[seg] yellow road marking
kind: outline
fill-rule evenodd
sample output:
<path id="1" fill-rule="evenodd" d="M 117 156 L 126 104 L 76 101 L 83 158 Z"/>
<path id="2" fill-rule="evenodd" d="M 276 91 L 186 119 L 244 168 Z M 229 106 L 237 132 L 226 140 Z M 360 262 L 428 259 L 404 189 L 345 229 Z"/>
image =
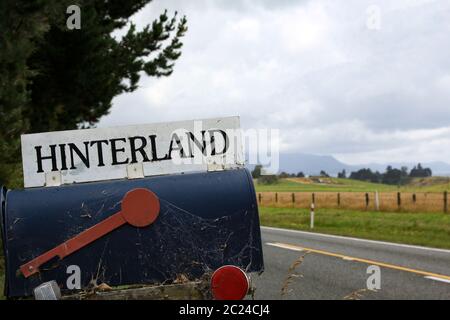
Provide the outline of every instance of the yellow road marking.
<path id="1" fill-rule="evenodd" d="M 268 245 L 281 248 L 288 249 L 296 251 L 306 251 L 323 255 L 328 256 L 335 257 L 347 260 L 355 261 L 372 265 L 378 265 L 378 266 L 396 270 L 408 272 L 430 277 L 438 278 L 446 280 L 450 280 L 450 276 L 438 274 L 421 270 L 413 269 L 395 265 L 381 262 L 367 259 L 358 258 L 326 251 L 308 248 L 289 244 L 281 243 L 265 243 Z"/>

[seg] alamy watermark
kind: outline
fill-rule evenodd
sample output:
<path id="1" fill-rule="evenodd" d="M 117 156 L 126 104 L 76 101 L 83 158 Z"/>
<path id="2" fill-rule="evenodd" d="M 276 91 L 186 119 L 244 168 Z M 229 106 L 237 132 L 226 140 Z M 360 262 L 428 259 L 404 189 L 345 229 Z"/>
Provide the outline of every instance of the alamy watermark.
<path id="1" fill-rule="evenodd" d="M 382 12 L 380 7 L 376 5 L 370 5 L 366 10 L 367 19 L 366 20 L 366 27 L 370 30 L 378 31 L 381 29 L 382 23 Z"/>
<path id="2" fill-rule="evenodd" d="M 70 5 L 69 7 L 68 5 L 66 12 L 69 16 L 66 21 L 66 25 L 69 30 L 80 30 L 81 28 L 81 10 L 79 6 L 77 5 Z"/>
<path id="3" fill-rule="evenodd" d="M 370 275 L 367 280 L 366 283 L 367 289 L 373 291 L 380 290 L 381 288 L 381 270 L 379 266 L 375 265 L 370 265 L 367 269 L 366 273 Z"/>
<path id="4" fill-rule="evenodd" d="M 72 290 L 80 290 L 81 288 L 81 270 L 79 266 L 77 265 L 70 265 L 69 267 L 68 265 L 66 272 L 69 276 L 66 281 L 66 285 L 67 289 Z"/>
<path id="5" fill-rule="evenodd" d="M 256 129 L 252 128 L 248 129 L 213 129 L 203 130 L 203 121 L 194 121 L 194 127 L 192 131 L 184 129 L 178 129 L 173 131 L 170 136 L 170 159 L 174 165 L 216 165 L 220 166 L 224 169 L 238 165 L 262 165 L 262 175 L 273 175 L 278 173 L 279 169 L 279 149 L 280 133 L 278 129 Z"/>

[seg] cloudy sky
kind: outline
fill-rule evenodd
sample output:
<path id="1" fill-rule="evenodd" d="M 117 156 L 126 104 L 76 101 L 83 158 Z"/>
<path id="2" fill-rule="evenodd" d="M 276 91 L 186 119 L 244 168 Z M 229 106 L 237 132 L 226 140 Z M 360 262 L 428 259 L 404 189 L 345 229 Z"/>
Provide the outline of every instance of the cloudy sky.
<path id="1" fill-rule="evenodd" d="M 100 121 L 100 127 L 118 125 L 240 115 L 242 128 L 271 128 L 281 130 L 281 152 L 331 155 L 350 164 L 422 161 L 450 161 L 450 1 L 442 0 L 340 0 L 155 0 L 133 18 L 140 28 L 150 22 L 164 9 L 187 15 L 189 30 L 184 40 L 183 53 L 171 77 L 162 79 L 142 78 L 138 91 L 115 98 L 111 113 Z"/>

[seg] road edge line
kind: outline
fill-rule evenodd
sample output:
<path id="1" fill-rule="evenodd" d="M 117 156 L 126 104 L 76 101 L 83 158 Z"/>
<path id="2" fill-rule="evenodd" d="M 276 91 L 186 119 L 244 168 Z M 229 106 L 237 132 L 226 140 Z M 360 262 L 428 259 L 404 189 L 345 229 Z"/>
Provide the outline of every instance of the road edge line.
<path id="1" fill-rule="evenodd" d="M 433 251 L 450 254 L 450 250 L 446 249 L 437 248 L 413 245 L 389 242 L 374 240 L 366 239 L 351 237 L 335 235 L 319 233 L 310 232 L 306 231 L 277 228 L 273 227 L 261 226 L 261 229 L 294 233 L 298 233 L 303 234 L 315 236 L 331 238 L 356 241 L 360 242 L 364 242 L 383 245 L 400 247 L 412 249 L 417 249 L 422 250 Z"/>
<path id="2" fill-rule="evenodd" d="M 267 242 L 264 244 L 274 247 L 295 251 L 304 251 L 323 255 L 342 259 L 347 258 L 346 260 L 372 265 L 377 265 L 377 266 L 399 271 L 411 273 L 421 275 L 425 277 L 432 277 L 450 281 L 450 276 L 435 273 L 401 266 L 378 261 L 367 259 L 349 256 L 338 253 L 321 250 L 313 249 L 290 244 L 275 242 Z M 347 259 L 351 258 L 352 260 Z"/>

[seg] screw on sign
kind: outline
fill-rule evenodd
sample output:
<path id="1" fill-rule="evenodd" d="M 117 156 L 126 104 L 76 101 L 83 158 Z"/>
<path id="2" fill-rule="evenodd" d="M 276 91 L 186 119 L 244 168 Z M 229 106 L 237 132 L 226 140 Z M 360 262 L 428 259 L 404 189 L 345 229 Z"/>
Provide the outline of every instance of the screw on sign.
<path id="1" fill-rule="evenodd" d="M 39 272 L 39 267 L 56 257 L 62 259 L 98 239 L 127 223 L 135 227 L 141 228 L 149 226 L 157 219 L 160 209 L 160 203 L 158 198 L 154 193 L 147 189 L 140 188 L 131 190 L 123 197 L 120 211 L 81 233 L 58 246 L 37 257 L 29 262 L 20 267 L 22 274 L 27 278 L 34 274 Z"/>

